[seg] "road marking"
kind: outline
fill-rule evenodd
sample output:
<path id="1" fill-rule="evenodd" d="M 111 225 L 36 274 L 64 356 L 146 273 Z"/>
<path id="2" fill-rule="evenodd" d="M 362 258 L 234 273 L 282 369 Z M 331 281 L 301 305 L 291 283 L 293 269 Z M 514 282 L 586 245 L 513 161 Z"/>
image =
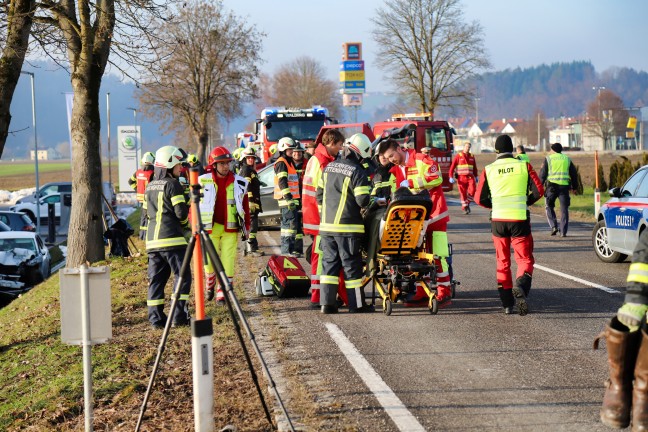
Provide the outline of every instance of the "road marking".
<path id="1" fill-rule="evenodd" d="M 616 294 L 620 294 L 621 292 L 617 290 L 581 279 L 543 266 L 542 265 L 534 264 L 534 267 L 540 270 L 559 276 L 578 282 L 584 285 L 599 289 L 608 293 Z"/>
<path id="2" fill-rule="evenodd" d="M 325 323 L 331 337 L 357 373 L 377 399 L 400 431 L 425 431 L 425 429 L 412 414 L 368 362 L 360 353 L 338 326 L 332 323 Z"/>

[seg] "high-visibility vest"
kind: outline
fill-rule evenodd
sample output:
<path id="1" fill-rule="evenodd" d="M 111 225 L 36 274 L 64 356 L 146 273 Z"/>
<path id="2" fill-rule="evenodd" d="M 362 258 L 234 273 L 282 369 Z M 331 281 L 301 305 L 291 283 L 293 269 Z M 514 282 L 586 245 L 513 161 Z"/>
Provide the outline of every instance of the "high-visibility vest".
<path id="1" fill-rule="evenodd" d="M 528 170 L 527 163 L 514 158 L 506 158 L 497 160 L 485 168 L 486 172 L 486 176 L 491 195 L 492 205 L 492 220 L 522 221 L 527 219 L 527 194 L 529 174 Z"/>
<path id="2" fill-rule="evenodd" d="M 458 176 L 471 176 L 475 175 L 474 173 L 476 164 L 474 156 L 470 153 L 466 154 L 463 150 L 456 155 L 454 160 L 450 172 L 454 168 Z"/>
<path id="3" fill-rule="evenodd" d="M 146 187 L 150 181 L 153 175 L 154 171 L 152 170 L 144 170 L 140 168 L 136 172 L 135 176 L 136 180 L 136 198 L 138 202 L 142 203 L 144 200 L 146 191 Z"/>
<path id="4" fill-rule="evenodd" d="M 214 209 L 216 204 L 217 190 L 217 184 L 214 177 L 217 173 L 213 172 L 199 176 L 199 183 L 202 187 L 202 195 L 199 207 L 200 208 L 201 220 L 207 230 L 211 231 L 213 225 Z M 226 186 L 226 195 L 227 215 L 226 224 L 224 228 L 226 232 L 236 232 L 240 229 L 237 217 L 237 213 L 236 202 L 234 194 L 235 185 L 234 184 L 235 176 L 232 174 Z"/>
<path id="5" fill-rule="evenodd" d="M 548 182 L 560 185 L 569 185 L 570 181 L 569 170 L 570 161 L 569 157 L 560 153 L 555 153 L 547 156 L 547 169 L 548 173 L 547 180 Z"/>
<path id="6" fill-rule="evenodd" d="M 329 155 L 324 145 L 319 145 L 316 149 L 314 155 L 308 160 L 304 174 L 302 192 L 302 206 L 303 228 L 304 233 L 310 235 L 317 235 L 319 231 L 320 219 L 320 206 L 318 206 L 316 198 L 317 194 L 317 189 L 322 180 L 323 171 L 329 163 L 336 159 Z"/>
<path id="7" fill-rule="evenodd" d="M 530 159 L 526 153 L 521 153 L 516 156 L 516 158 L 527 163 L 530 163 Z"/>
<path id="8" fill-rule="evenodd" d="M 274 180 L 274 197 L 278 202 L 279 206 L 287 206 L 288 202 L 283 198 L 288 192 L 291 194 L 293 199 L 300 199 L 299 186 L 299 176 L 293 164 L 288 162 L 283 156 L 277 159 L 276 163 L 283 162 L 287 168 L 287 173 L 288 189 L 281 189 L 279 185 L 279 180 L 284 173 L 276 174 Z"/>

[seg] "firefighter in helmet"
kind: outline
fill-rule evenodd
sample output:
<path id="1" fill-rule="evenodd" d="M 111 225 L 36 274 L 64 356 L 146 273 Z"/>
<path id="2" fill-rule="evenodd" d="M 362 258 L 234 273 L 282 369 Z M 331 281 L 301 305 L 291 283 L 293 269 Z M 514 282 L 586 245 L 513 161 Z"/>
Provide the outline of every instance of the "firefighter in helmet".
<path id="1" fill-rule="evenodd" d="M 136 193 L 136 200 L 142 205 L 144 201 L 146 188 L 148 184 L 153 176 L 154 170 L 155 154 L 151 152 L 148 152 L 143 155 L 140 168 L 132 175 L 128 182 L 131 187 Z M 139 237 L 142 241 L 146 238 L 147 220 L 146 212 L 142 209 L 141 213 L 139 231 Z"/>
<path id="2" fill-rule="evenodd" d="M 302 252 L 296 249 L 296 237 L 301 224 L 299 178 L 292 157 L 296 144 L 292 138 L 284 137 L 279 140 L 278 147 L 279 156 L 274 166 L 275 175 L 274 184 L 274 197 L 278 202 L 281 213 L 281 254 L 286 256 L 290 255 L 298 258 L 302 256 Z"/>
<path id="3" fill-rule="evenodd" d="M 240 176 L 245 178 L 248 182 L 248 191 L 247 193 L 250 211 L 250 228 L 249 237 L 247 242 L 245 251 L 259 257 L 265 253 L 259 251 L 259 247 L 257 238 L 258 226 L 258 217 L 262 210 L 260 195 L 260 182 L 256 168 L 257 162 L 256 150 L 252 147 L 248 147 L 241 152 L 240 159 L 242 165 L 239 172 Z"/>

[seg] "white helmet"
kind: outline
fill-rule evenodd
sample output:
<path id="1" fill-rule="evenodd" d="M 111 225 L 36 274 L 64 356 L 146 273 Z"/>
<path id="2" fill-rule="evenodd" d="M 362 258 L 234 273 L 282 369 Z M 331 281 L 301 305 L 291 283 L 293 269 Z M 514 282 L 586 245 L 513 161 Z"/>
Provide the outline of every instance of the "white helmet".
<path id="1" fill-rule="evenodd" d="M 361 133 L 358 133 L 351 136 L 345 143 L 348 148 L 358 154 L 362 158 L 369 158 L 371 155 L 371 142 L 367 136 Z"/>
<path id="2" fill-rule="evenodd" d="M 174 146 L 164 146 L 158 150 L 155 154 L 155 167 L 171 169 L 176 165 L 185 161 L 186 153 L 182 152 L 181 150 Z"/>
<path id="3" fill-rule="evenodd" d="M 254 148 L 252 147 L 247 147 L 247 148 L 241 150 L 239 157 L 239 161 L 243 161 L 248 157 L 256 157 L 256 152 Z"/>
<path id="4" fill-rule="evenodd" d="M 288 137 L 282 137 L 278 142 L 278 151 L 282 152 L 288 149 L 295 149 L 297 146 L 295 142 L 292 138 Z"/>
<path id="5" fill-rule="evenodd" d="M 144 154 L 141 160 L 141 164 L 144 165 L 150 165 L 154 164 L 155 160 L 155 154 L 151 152 L 148 152 Z"/>

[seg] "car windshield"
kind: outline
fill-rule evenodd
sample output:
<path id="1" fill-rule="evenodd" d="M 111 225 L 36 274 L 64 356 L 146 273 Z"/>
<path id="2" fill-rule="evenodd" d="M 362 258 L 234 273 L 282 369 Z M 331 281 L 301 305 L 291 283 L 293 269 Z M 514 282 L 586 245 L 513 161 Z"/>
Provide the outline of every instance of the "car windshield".
<path id="1" fill-rule="evenodd" d="M 18 248 L 27 249 L 36 252 L 35 244 L 33 240 L 28 238 L 22 239 L 0 239 L 0 252 L 5 252 L 12 251 Z"/>
<path id="2" fill-rule="evenodd" d="M 273 119 L 270 124 L 270 128 L 266 128 L 267 141 L 277 142 L 284 137 L 288 137 L 299 140 L 315 140 L 320 130 L 324 123 L 323 119 L 298 120 L 290 118 L 288 119 Z"/>
<path id="3" fill-rule="evenodd" d="M 445 151 L 448 147 L 446 141 L 445 129 L 430 128 L 426 128 L 425 131 L 425 135 L 426 147 L 430 147 L 438 149 Z"/>

